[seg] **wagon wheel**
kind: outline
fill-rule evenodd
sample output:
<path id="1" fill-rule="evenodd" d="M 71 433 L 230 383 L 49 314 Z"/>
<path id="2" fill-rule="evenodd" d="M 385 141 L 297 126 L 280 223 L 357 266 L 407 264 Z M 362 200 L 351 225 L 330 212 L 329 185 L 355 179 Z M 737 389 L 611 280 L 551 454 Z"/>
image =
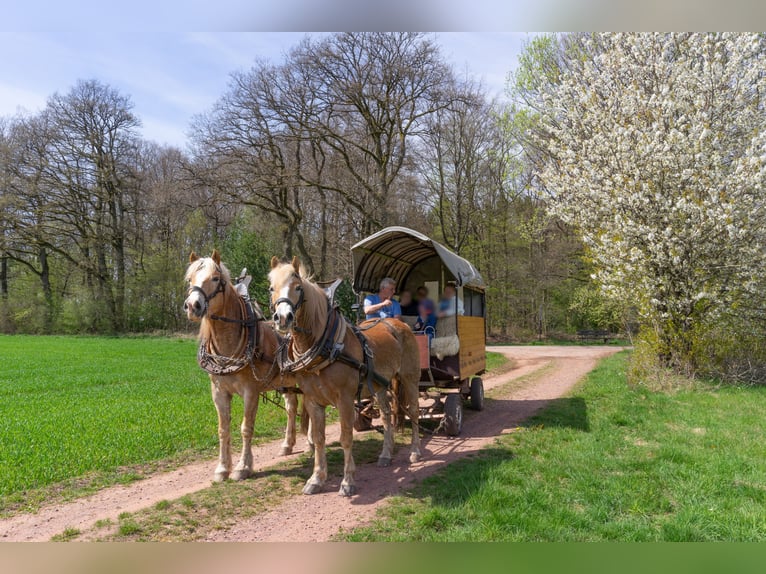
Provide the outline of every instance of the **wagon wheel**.
<path id="1" fill-rule="evenodd" d="M 372 429 L 372 419 L 356 410 L 354 420 L 353 427 L 357 432 L 361 432 L 366 431 Z"/>
<path id="2" fill-rule="evenodd" d="M 462 430 L 463 411 L 462 396 L 458 393 L 454 393 L 447 395 L 444 405 L 444 419 L 443 423 L 446 434 L 450 436 L 458 436 Z"/>
<path id="3" fill-rule="evenodd" d="M 483 380 L 479 377 L 475 377 L 471 380 L 470 387 L 470 405 L 473 410 L 480 411 L 484 409 L 484 393 Z"/>
<path id="4" fill-rule="evenodd" d="M 364 406 L 358 405 L 355 406 L 353 427 L 355 431 L 360 432 L 366 431 L 372 429 L 373 427 L 372 423 L 374 416 L 372 408 L 372 401 Z"/>

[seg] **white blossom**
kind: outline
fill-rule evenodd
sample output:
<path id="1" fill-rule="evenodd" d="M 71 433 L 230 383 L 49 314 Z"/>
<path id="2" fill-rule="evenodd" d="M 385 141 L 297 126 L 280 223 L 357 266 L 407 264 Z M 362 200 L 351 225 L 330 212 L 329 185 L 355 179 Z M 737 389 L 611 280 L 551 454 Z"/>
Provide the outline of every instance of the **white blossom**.
<path id="1" fill-rule="evenodd" d="M 597 34 L 586 40 L 587 57 L 570 57 L 557 83 L 548 84 L 541 97 L 542 129 L 536 133 L 536 143 L 548 153 L 538 175 L 550 199 L 551 212 L 578 229 L 597 269 L 593 276 L 602 284 L 604 292 L 634 303 L 643 317 L 656 323 L 666 321 L 685 329 L 691 322 L 711 319 L 752 295 L 749 291 L 762 283 L 766 267 L 764 234 L 766 229 L 764 104 L 759 100 L 766 91 L 766 65 L 764 37 L 756 34 Z"/>

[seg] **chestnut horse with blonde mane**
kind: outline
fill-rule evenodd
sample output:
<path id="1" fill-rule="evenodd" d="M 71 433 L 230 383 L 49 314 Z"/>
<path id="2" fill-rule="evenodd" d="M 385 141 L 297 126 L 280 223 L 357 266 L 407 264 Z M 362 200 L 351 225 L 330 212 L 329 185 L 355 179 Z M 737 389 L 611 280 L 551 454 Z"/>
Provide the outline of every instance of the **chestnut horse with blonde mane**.
<path id="1" fill-rule="evenodd" d="M 234 286 L 229 271 L 221 263 L 220 254 L 215 249 L 210 258 L 200 258 L 192 251 L 185 277 L 190 287 L 183 306 L 189 319 L 200 323 L 200 354 L 208 365 L 213 361 L 218 368 L 209 370 L 212 396 L 218 414 L 219 460 L 213 479 L 219 483 L 230 476 L 235 480 L 244 480 L 252 474 L 252 452 L 251 445 L 260 393 L 280 387 L 295 388 L 299 378 L 291 375 L 282 378 L 275 361 L 281 340 L 273 328 L 267 325 L 255 302 L 253 317 L 248 317 L 247 305 Z M 244 414 L 241 426 L 242 450 L 239 462 L 231 473 L 231 401 L 234 394 L 243 396 Z M 286 455 L 291 453 L 296 441 L 297 394 L 288 391 L 285 395 L 288 423 L 281 454 Z M 311 379 L 312 375 L 304 374 L 299 379 Z M 249 333 L 254 334 L 249 344 Z"/>
<path id="2" fill-rule="evenodd" d="M 315 463 L 314 473 L 305 487 L 320 490 L 327 478 L 324 433 L 325 423 L 324 414 L 326 405 L 335 405 L 339 413 L 341 432 L 340 442 L 344 452 L 344 474 L 340 489 L 340 495 L 351 496 L 356 490 L 354 476 L 355 466 L 352 454 L 353 427 L 355 415 L 355 401 L 359 391 L 373 390 L 383 419 L 384 433 L 383 449 L 378 459 L 378 466 L 390 466 L 394 448 L 394 416 L 407 414 L 412 424 L 411 463 L 417 462 L 421 457 L 418 421 L 420 364 L 417 342 L 409 327 L 395 318 L 363 323 L 357 332 L 329 303 L 325 291 L 306 276 L 295 256 L 290 264 L 282 263 L 274 256 L 269 275 L 273 318 L 279 331 L 290 335 L 289 344 L 280 363 L 283 372 L 317 373 L 318 377 L 310 381 L 301 381 L 305 407 L 308 411 L 314 431 Z M 332 346 L 331 356 L 325 360 L 322 355 L 313 352 L 326 343 Z M 372 366 L 366 385 L 360 374 Z M 373 365 L 366 360 L 372 357 Z"/>

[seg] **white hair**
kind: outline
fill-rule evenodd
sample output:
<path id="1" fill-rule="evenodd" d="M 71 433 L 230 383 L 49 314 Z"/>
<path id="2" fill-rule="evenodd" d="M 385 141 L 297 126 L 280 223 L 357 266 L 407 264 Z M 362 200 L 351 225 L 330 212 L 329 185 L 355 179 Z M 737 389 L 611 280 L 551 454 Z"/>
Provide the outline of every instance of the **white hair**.
<path id="1" fill-rule="evenodd" d="M 388 286 L 389 286 L 395 289 L 396 287 L 396 282 L 394 279 L 389 277 L 386 277 L 381 280 L 379 287 L 379 289 L 382 289 Z"/>

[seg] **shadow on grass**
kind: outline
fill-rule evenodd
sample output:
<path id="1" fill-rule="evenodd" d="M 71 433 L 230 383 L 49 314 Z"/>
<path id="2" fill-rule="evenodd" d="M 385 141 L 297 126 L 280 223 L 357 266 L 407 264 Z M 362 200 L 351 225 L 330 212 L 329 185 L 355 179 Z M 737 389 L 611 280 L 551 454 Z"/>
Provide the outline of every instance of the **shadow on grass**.
<path id="1" fill-rule="evenodd" d="M 546 427 L 550 427 L 569 428 L 586 432 L 590 430 L 585 400 L 581 397 L 566 397 L 542 401 L 538 401 L 541 405 L 541 412 L 525 421 L 522 426 L 528 428 L 532 428 L 541 426 Z M 536 402 L 534 401 L 524 401 L 527 402 Z"/>
<path id="2" fill-rule="evenodd" d="M 427 501 L 427 506 L 438 512 L 424 518 L 435 522 L 427 527 L 436 530 L 449 525 L 438 524 L 444 516 L 456 517 L 438 513 L 439 509 L 447 511 L 461 507 L 479 492 L 484 492 L 483 496 L 494 496 L 492 483 L 498 480 L 497 468 L 514 460 L 516 456 L 511 442 L 506 441 L 480 445 L 474 449 L 464 450 L 452 457 L 449 451 L 441 452 L 426 437 L 424 441 L 428 457 L 440 458 L 445 462 L 434 472 L 433 467 L 415 478 L 416 482 L 403 493 L 409 499 Z M 464 428 L 465 437 L 455 437 L 452 441 L 469 440 L 478 436 L 497 436 L 510 430 L 520 429 L 524 432 L 536 432 L 545 428 L 555 428 L 568 429 L 577 433 L 590 431 L 586 401 L 581 397 L 565 397 L 549 400 L 517 400 L 487 399 L 485 410 L 477 413 L 468 411 Z M 359 497 L 355 497 L 354 503 L 361 504 L 378 499 L 374 493 L 361 492 Z M 400 472 L 411 472 L 418 476 L 421 470 L 401 467 Z M 395 505 L 388 510 L 399 519 L 403 518 Z M 352 532 L 350 540 L 367 540 L 363 531 L 358 539 Z M 491 417 L 491 422 L 480 420 L 485 417 Z"/>

